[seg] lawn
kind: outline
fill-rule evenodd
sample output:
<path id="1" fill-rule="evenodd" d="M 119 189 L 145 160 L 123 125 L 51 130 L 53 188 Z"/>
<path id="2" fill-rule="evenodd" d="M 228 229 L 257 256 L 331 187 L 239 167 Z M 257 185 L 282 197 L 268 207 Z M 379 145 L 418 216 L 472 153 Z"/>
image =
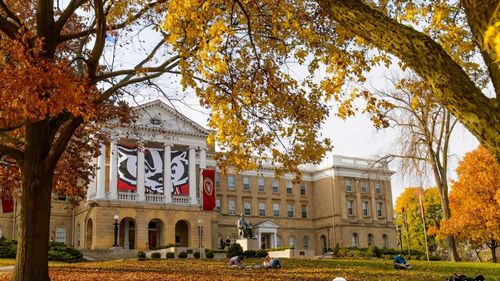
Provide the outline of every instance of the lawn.
<path id="1" fill-rule="evenodd" d="M 482 274 L 489 281 L 500 281 L 500 264 L 482 263 L 459 263 L 414 261 L 414 270 L 393 270 L 391 260 L 352 260 L 322 259 L 294 259 L 290 260 L 282 259 L 283 268 L 275 270 L 257 269 L 231 269 L 227 267 L 227 260 L 157 260 L 141 261 L 133 260 L 79 263 L 75 264 L 51 264 L 50 273 L 52 281 L 81 280 L 89 281 L 94 280 L 144 281 L 173 280 L 177 281 L 198 280 L 305 280 L 331 280 L 337 276 L 345 277 L 348 281 L 361 280 L 382 280 L 386 281 L 407 280 L 411 281 L 436 280 L 442 281 L 455 272 L 472 276 Z M 10 280 L 11 273 L 0 273 L 0 280 Z M 245 260 L 246 265 L 260 264 L 261 260 Z"/>

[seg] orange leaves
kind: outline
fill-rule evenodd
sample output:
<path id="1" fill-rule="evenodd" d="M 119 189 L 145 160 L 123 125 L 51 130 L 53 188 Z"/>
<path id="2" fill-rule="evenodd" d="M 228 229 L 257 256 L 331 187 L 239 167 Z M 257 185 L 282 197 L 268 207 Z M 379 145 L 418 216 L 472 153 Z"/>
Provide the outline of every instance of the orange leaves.
<path id="1" fill-rule="evenodd" d="M 497 199 L 500 189 L 500 165 L 485 147 L 480 147 L 465 156 L 457 169 L 458 179 L 453 185 L 450 195 L 450 199 L 451 219 L 443 224 L 443 232 L 469 241 L 475 244 L 483 244 L 491 239 L 500 240 L 500 205 Z"/>
<path id="2" fill-rule="evenodd" d="M 87 80 L 76 75 L 67 60 L 50 59 L 44 58 L 40 48 L 41 41 L 36 41 L 35 47 L 30 48 L 26 47 L 27 42 L 32 40 L 25 34 L 21 40 L 0 39 L 0 127 L 7 127 L 11 124 L 21 124 L 25 121 L 35 122 L 47 118 L 55 117 L 63 112 L 68 112 L 75 116 L 80 116 L 87 120 L 94 116 L 93 103 L 95 96 L 94 88 L 87 85 Z"/>

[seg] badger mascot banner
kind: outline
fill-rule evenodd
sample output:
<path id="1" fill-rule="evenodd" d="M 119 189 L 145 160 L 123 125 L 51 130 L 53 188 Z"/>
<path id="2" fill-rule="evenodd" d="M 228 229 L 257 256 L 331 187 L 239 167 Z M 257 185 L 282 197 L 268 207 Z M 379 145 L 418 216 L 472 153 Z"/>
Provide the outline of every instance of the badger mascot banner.
<path id="1" fill-rule="evenodd" d="M 121 145 L 117 145 L 118 155 L 118 191 L 123 192 L 131 191 L 135 192 L 137 188 L 137 148 L 133 148 Z"/>
<path id="2" fill-rule="evenodd" d="M 147 148 L 145 152 L 145 193 L 162 194 L 164 193 L 163 178 L 163 150 L 154 148 Z"/>
<path id="3" fill-rule="evenodd" d="M 171 175 L 173 190 L 173 194 L 180 195 L 189 195 L 189 185 L 188 180 L 189 176 L 188 169 L 188 162 L 189 150 L 183 150 L 181 151 L 172 151 L 171 156 Z"/>

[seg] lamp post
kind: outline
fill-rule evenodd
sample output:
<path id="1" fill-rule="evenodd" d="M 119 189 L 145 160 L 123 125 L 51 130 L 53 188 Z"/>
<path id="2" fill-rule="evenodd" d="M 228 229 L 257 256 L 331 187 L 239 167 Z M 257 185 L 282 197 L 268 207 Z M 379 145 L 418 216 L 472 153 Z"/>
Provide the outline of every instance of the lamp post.
<path id="1" fill-rule="evenodd" d="M 403 251 L 402 236 L 402 230 L 400 225 L 396 225 L 396 230 L 398 237 L 398 243 L 400 247 L 400 252 L 402 255 Z"/>
<path id="2" fill-rule="evenodd" d="M 118 243 L 117 241 L 118 235 L 118 231 L 119 223 L 118 225 L 119 218 L 118 214 L 115 214 L 114 217 L 114 225 L 113 223 L 114 229 L 114 242 L 113 247 L 118 247 Z"/>
<path id="3" fill-rule="evenodd" d="M 198 247 L 200 248 L 200 252 L 202 247 L 203 247 L 202 243 L 203 229 L 203 221 L 200 217 L 200 219 L 198 219 L 198 228 L 199 240 Z"/>

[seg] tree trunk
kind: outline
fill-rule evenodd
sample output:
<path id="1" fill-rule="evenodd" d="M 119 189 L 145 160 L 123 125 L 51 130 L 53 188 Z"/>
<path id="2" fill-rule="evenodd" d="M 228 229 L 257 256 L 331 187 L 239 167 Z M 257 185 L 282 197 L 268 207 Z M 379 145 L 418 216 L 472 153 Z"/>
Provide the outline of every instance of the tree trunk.
<path id="1" fill-rule="evenodd" d="M 440 195 L 442 210 L 443 220 L 447 221 L 451 218 L 451 213 L 449 207 L 449 202 L 447 194 L 447 184 L 444 180 L 442 184 L 442 185 L 446 185 L 440 187 Z M 450 235 L 448 235 L 446 240 L 448 248 L 449 253 L 448 253 L 450 261 L 455 262 L 459 260 L 459 257 L 458 252 L 456 246 L 456 242 L 454 237 Z"/>
<path id="2" fill-rule="evenodd" d="M 495 264 L 497 262 L 496 249 L 498 246 L 498 244 L 496 240 L 492 239 L 491 241 L 491 245 L 488 245 L 490 248 L 492 255 L 492 260 Z"/>
<path id="3" fill-rule="evenodd" d="M 48 121 L 40 121 L 42 122 L 33 123 L 26 125 L 26 142 L 23 161 L 20 165 L 21 173 L 21 192 L 19 210 L 17 255 L 13 278 L 14 281 L 49 281 L 48 268 L 48 250 L 50 217 L 51 195 L 54 170 L 46 167 L 46 158 L 50 150 L 50 146 L 53 138 Z"/>

